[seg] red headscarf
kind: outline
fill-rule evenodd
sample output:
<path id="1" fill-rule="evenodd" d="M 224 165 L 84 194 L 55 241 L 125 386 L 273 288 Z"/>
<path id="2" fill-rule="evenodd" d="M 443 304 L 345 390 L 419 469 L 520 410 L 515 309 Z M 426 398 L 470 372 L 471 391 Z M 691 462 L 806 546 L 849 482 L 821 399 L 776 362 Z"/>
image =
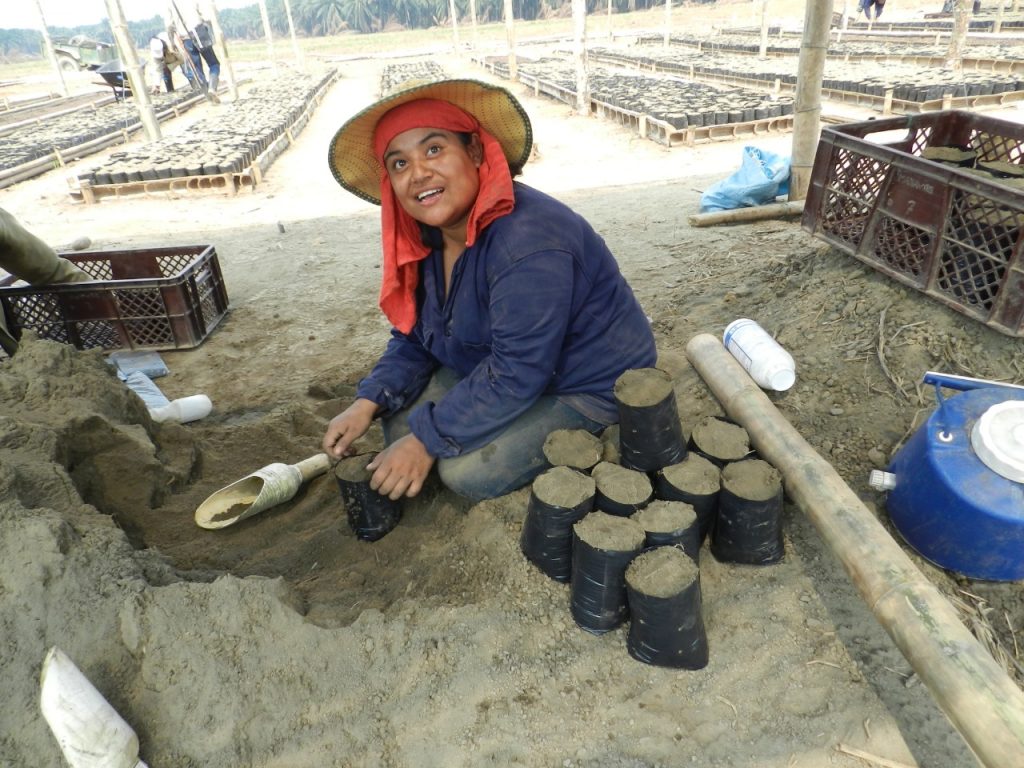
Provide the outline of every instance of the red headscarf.
<path id="1" fill-rule="evenodd" d="M 466 247 L 472 246 L 483 229 L 496 219 L 511 212 L 515 206 L 511 173 L 500 143 L 482 128 L 475 117 L 447 101 L 432 99 L 419 99 L 396 107 L 385 114 L 377 124 L 374 135 L 374 152 L 383 165 L 383 155 L 391 141 L 403 131 L 426 127 L 479 134 L 483 149 L 483 158 L 479 170 L 479 192 L 468 218 Z M 379 305 L 392 324 L 402 333 L 410 333 L 417 319 L 415 297 L 419 276 L 418 264 L 431 250 L 423 244 L 419 225 L 396 200 L 385 168 L 380 181 L 383 254 L 383 270 Z"/>

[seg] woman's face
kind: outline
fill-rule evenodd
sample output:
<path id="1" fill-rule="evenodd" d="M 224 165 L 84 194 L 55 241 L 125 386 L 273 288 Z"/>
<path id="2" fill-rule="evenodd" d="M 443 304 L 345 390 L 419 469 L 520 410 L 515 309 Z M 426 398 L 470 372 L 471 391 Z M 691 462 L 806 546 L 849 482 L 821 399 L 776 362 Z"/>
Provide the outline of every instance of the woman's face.
<path id="1" fill-rule="evenodd" d="M 483 154 L 479 138 L 475 133 L 467 146 L 455 132 L 434 128 L 415 128 L 397 135 L 389 144 L 384 153 L 383 161 L 397 200 L 404 210 L 416 220 L 424 224 L 464 235 L 467 220 L 479 190 L 479 169 Z"/>

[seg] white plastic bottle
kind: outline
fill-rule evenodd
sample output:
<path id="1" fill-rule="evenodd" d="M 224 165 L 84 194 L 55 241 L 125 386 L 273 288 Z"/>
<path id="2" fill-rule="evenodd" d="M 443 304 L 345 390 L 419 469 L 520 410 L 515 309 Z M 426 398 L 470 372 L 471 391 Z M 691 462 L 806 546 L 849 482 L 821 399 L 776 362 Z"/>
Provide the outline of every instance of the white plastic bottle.
<path id="1" fill-rule="evenodd" d="M 755 321 L 744 317 L 731 322 L 726 328 L 723 337 L 723 344 L 740 363 L 758 385 L 764 388 L 780 391 L 788 390 L 795 383 L 795 363 L 791 355 Z"/>
<path id="2" fill-rule="evenodd" d="M 207 395 L 200 394 L 176 399 L 161 407 L 149 408 L 149 413 L 152 419 L 157 422 L 172 421 L 186 423 L 203 418 L 212 411 L 212 403 Z"/>

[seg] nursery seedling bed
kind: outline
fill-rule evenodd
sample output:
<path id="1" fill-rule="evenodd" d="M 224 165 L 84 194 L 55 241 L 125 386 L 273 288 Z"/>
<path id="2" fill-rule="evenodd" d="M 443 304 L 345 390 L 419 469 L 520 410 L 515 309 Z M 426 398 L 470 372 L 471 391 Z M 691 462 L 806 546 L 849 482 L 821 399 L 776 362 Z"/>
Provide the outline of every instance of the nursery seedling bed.
<path id="1" fill-rule="evenodd" d="M 170 138 L 149 144 L 135 152 L 112 155 L 106 165 L 90 169 L 69 181 L 71 198 L 90 204 L 105 198 L 119 198 L 142 194 L 174 195 L 216 192 L 234 194 L 245 188 L 255 188 L 274 161 L 295 140 L 337 76 L 337 69 L 331 69 L 318 80 L 307 78 L 307 83 L 297 85 L 293 76 L 282 76 L 268 84 L 254 89 L 257 95 L 231 104 L 234 114 L 219 114 L 216 119 L 197 123 L 187 136 Z"/>
<path id="2" fill-rule="evenodd" d="M 29 130 L 21 130 L 5 136 L 0 144 L 0 189 L 63 166 L 66 162 L 88 156 L 108 147 L 128 141 L 142 126 L 133 107 L 119 102 L 105 104 L 91 111 L 78 110 L 46 119 Z M 205 98 L 199 91 L 181 91 L 156 100 L 155 106 L 156 116 L 160 122 L 179 116 Z"/>

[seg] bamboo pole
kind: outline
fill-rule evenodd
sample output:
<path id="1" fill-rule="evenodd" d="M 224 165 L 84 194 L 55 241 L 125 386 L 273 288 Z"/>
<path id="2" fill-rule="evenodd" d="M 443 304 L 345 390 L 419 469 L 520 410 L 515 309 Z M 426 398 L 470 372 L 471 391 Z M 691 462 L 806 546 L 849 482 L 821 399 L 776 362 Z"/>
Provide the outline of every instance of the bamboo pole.
<path id="1" fill-rule="evenodd" d="M 518 80 L 518 73 L 516 53 L 516 46 L 513 3 L 512 0 L 504 0 L 503 6 L 505 21 L 508 52 L 508 57 L 509 79 L 514 82 Z"/>
<path id="2" fill-rule="evenodd" d="M 590 94 L 587 65 L 586 22 L 586 0 L 572 0 L 572 10 L 574 34 L 573 41 L 573 55 L 575 71 L 576 93 L 576 114 L 583 116 L 590 116 Z"/>
<path id="3" fill-rule="evenodd" d="M 802 215 L 804 208 L 804 200 L 797 200 L 719 211 L 714 211 L 690 215 L 688 219 L 689 226 L 700 227 L 724 224 L 756 221 Z"/>
<path id="4" fill-rule="evenodd" d="M 266 0 L 258 0 L 258 5 L 267 45 L 267 56 L 273 72 L 277 71 L 272 30 L 267 8 Z"/>
<path id="5" fill-rule="evenodd" d="M 988 768 L 1024 765 L 1024 694 L 965 627 L 955 609 L 917 567 L 838 474 L 789 423 L 714 335 L 698 334 L 686 345 L 687 356 L 729 415 L 746 429 L 757 452 L 782 473 L 787 496 L 807 515 L 846 570 L 864 600 L 977 757 Z"/>
<path id="6" fill-rule="evenodd" d="M 127 73 L 133 98 L 136 104 L 140 119 L 149 141 L 158 141 L 161 137 L 161 132 L 144 77 L 143 66 L 139 64 L 136 48 L 129 34 L 123 11 L 119 0 L 105 0 L 110 25 L 124 71 Z"/>
<path id="7" fill-rule="evenodd" d="M 35 0 L 39 21 L 40 30 L 43 37 L 44 47 L 46 55 L 54 70 L 58 80 L 62 94 L 66 97 L 70 95 L 68 87 L 54 49 L 50 35 L 47 26 L 44 12 L 42 7 L 41 0 Z"/>
<path id="8" fill-rule="evenodd" d="M 452 25 L 454 51 L 456 56 L 460 56 L 460 46 L 458 24 L 458 13 L 455 0 L 449 0 L 449 13 Z"/>
<path id="9" fill-rule="evenodd" d="M 471 20 L 471 43 L 473 51 L 476 52 L 479 46 L 476 3 L 475 0 L 470 0 L 469 5 Z"/>
<path id="10" fill-rule="evenodd" d="M 767 55 L 768 23 L 768 0 L 762 0 L 761 7 L 759 58 L 762 60 L 766 59 Z"/>
<path id="11" fill-rule="evenodd" d="M 829 30 L 831 25 L 832 3 L 807 2 L 799 60 L 794 111 L 794 126 L 791 159 L 790 201 L 804 199 L 808 191 L 820 130 L 821 98 L 822 80 L 829 39 Z"/>
<path id="12" fill-rule="evenodd" d="M 284 5 L 293 52 L 296 62 L 296 66 L 300 71 L 304 71 L 304 63 L 302 54 L 297 40 L 291 7 L 290 0 L 284 0 Z"/>

